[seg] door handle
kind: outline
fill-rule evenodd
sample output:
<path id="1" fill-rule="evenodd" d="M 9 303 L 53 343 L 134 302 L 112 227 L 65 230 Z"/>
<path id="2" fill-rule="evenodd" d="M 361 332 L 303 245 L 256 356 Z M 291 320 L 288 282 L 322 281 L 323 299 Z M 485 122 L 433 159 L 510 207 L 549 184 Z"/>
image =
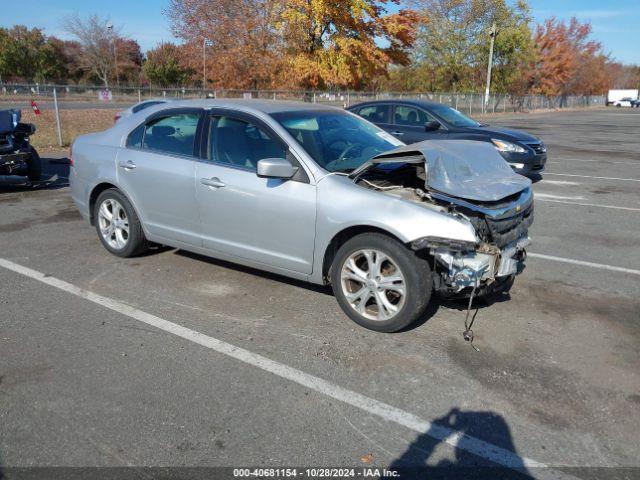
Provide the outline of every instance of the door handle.
<path id="1" fill-rule="evenodd" d="M 217 177 L 214 177 L 210 178 L 201 178 L 200 181 L 202 184 L 210 187 L 219 188 L 226 186 L 227 185 L 223 182 Z"/>
<path id="2" fill-rule="evenodd" d="M 399 136 L 404 135 L 404 132 L 396 131 L 395 132 L 391 132 L 391 134 L 395 136 Z"/>
<path id="3" fill-rule="evenodd" d="M 136 168 L 135 162 L 134 164 L 133 161 L 129 160 L 127 162 L 123 161 L 119 162 L 119 167 L 123 168 L 126 170 L 131 170 Z"/>

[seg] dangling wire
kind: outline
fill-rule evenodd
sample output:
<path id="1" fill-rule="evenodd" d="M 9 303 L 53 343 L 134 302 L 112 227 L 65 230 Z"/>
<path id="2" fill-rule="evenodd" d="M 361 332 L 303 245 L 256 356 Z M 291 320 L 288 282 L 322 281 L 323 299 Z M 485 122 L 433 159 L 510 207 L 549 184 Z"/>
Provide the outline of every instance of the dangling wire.
<path id="1" fill-rule="evenodd" d="M 472 328 L 474 322 L 479 309 L 480 308 L 476 308 L 470 323 L 468 324 L 469 316 L 476 290 L 479 284 L 479 279 L 477 275 L 472 290 L 471 295 L 470 295 L 467 309 L 464 323 L 465 327 L 465 331 L 463 333 L 463 338 L 467 341 L 469 341 L 471 346 L 478 352 L 480 351 L 473 343 L 474 338 L 474 334 Z"/>

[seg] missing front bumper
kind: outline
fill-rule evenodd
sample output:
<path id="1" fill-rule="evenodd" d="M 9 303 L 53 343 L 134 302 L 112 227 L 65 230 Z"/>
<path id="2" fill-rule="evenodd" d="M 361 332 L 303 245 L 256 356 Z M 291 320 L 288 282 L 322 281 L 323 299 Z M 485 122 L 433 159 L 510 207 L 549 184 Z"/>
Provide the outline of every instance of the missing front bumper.
<path id="1" fill-rule="evenodd" d="M 476 251 L 463 253 L 453 252 L 447 249 L 437 249 L 433 252 L 436 263 L 434 274 L 436 278 L 435 286 L 437 290 L 450 294 L 460 292 L 465 289 L 476 286 L 482 290 L 489 290 L 488 287 L 497 282 L 501 282 L 507 278 L 514 276 L 522 271 L 526 254 L 525 248 L 530 244 L 529 236 L 524 236 L 501 250 L 482 252 Z"/>

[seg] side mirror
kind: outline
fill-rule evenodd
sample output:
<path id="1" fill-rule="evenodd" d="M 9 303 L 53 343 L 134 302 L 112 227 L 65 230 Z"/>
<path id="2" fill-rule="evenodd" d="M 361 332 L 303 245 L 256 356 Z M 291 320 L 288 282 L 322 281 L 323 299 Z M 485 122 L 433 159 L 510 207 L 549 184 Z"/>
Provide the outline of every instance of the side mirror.
<path id="1" fill-rule="evenodd" d="M 440 123 L 437 121 L 433 120 L 433 121 L 426 122 L 424 126 L 425 127 L 425 131 L 429 132 L 430 131 L 434 131 L 439 129 L 440 127 Z"/>
<path id="2" fill-rule="evenodd" d="M 298 169 L 298 167 L 292 165 L 290 161 L 283 158 L 265 158 L 267 159 L 262 159 L 257 162 L 257 176 L 260 177 L 273 178 L 288 179 L 294 176 Z"/>

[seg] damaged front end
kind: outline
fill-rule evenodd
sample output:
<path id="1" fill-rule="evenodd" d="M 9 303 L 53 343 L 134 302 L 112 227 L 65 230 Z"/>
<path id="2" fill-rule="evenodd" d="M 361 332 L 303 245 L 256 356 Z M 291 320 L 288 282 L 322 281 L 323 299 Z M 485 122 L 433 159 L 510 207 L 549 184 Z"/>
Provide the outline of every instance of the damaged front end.
<path id="1" fill-rule="evenodd" d="M 450 238 L 430 236 L 414 240 L 410 245 L 412 249 L 429 254 L 433 261 L 434 289 L 444 295 L 481 295 L 509 288 L 515 276 L 523 270 L 526 253 L 525 249 L 529 244 L 528 230 L 533 221 L 533 197 L 530 180 L 514 173 L 494 148 L 483 142 L 456 140 L 444 141 L 427 141 L 397 149 L 378 156 L 350 175 L 362 187 L 378 190 L 386 194 L 417 202 L 428 208 L 470 223 L 476 232 L 476 242 L 465 242 Z"/>

